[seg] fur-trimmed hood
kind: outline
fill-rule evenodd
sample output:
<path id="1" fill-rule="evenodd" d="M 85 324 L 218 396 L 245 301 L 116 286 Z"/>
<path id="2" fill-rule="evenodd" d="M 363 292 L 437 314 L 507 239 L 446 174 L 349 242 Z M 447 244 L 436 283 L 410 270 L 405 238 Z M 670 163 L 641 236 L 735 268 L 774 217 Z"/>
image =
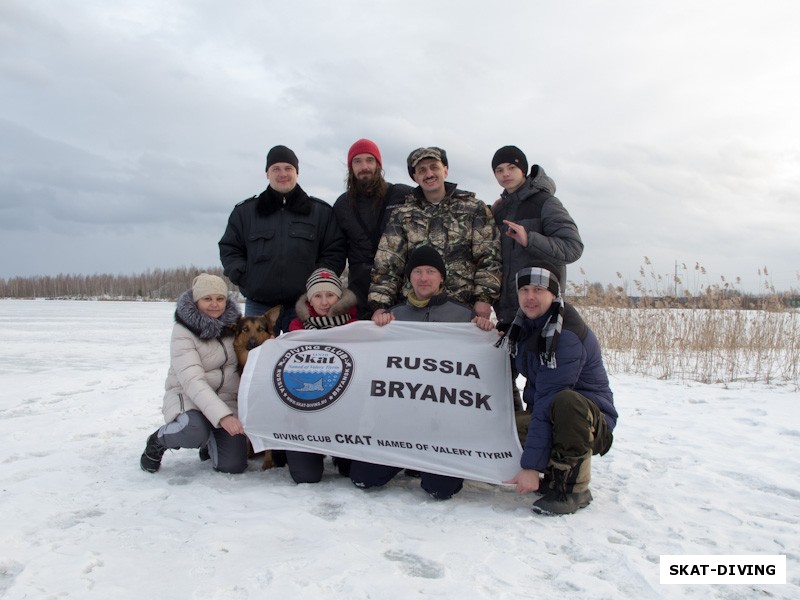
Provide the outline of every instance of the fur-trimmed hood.
<path id="1" fill-rule="evenodd" d="M 357 305 L 357 299 L 354 293 L 349 289 L 345 287 L 341 298 L 332 306 L 328 316 L 333 317 L 341 316 L 351 311 Z M 319 316 L 317 314 L 312 315 L 309 310 L 313 310 L 308 302 L 307 294 L 303 294 L 297 301 L 295 307 L 297 316 L 301 321 L 305 322 L 312 316 Z"/>
<path id="2" fill-rule="evenodd" d="M 182 325 L 201 339 L 208 340 L 233 335 L 233 328 L 241 313 L 239 306 L 232 294 L 228 294 L 225 310 L 219 319 L 215 319 L 201 312 L 193 300 L 192 291 L 190 288 L 180 296 L 176 304 L 176 308 L 174 317 L 176 322 Z"/>

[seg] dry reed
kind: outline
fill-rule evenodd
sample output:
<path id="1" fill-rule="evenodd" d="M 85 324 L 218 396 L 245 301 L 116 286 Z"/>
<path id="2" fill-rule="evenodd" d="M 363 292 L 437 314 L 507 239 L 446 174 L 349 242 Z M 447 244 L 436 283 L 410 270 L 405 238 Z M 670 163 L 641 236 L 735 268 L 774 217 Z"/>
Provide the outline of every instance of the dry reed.
<path id="1" fill-rule="evenodd" d="M 694 295 L 684 291 L 680 297 L 666 292 L 665 287 L 680 288 L 680 279 L 670 284 L 642 268 L 642 280 L 634 282 L 640 295 L 629 297 L 621 286 L 581 288 L 572 284 L 569 300 L 576 304 L 600 341 L 606 365 L 610 373 L 638 374 L 682 381 L 723 384 L 754 382 L 789 385 L 800 390 L 800 315 L 793 305 L 798 293 L 779 294 L 773 290 L 758 296 L 742 294 L 722 278 L 722 284 L 706 286 Z"/>

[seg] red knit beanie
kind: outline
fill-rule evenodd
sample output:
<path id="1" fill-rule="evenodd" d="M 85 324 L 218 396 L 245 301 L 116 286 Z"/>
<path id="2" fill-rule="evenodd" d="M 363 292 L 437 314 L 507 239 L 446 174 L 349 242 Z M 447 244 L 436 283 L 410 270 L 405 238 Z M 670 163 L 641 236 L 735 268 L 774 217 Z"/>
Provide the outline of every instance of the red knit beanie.
<path id="1" fill-rule="evenodd" d="M 377 160 L 378 164 L 382 166 L 382 160 L 380 152 L 376 144 L 372 141 L 368 139 L 363 138 L 356 141 L 350 148 L 348 152 L 347 164 L 351 167 L 353 158 L 357 155 L 365 153 L 370 154 Z"/>

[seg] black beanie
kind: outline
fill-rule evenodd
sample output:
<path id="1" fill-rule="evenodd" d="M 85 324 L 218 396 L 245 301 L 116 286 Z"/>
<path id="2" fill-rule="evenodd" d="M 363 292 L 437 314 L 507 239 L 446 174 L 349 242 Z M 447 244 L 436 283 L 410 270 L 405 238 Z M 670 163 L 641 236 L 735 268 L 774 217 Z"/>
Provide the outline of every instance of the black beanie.
<path id="1" fill-rule="evenodd" d="M 410 277 L 411 271 L 415 268 L 421 266 L 431 266 L 437 269 L 441 274 L 443 279 L 446 278 L 446 270 L 444 262 L 441 256 L 437 250 L 430 246 L 424 245 L 416 248 L 411 254 L 409 259 L 406 264 L 406 268 L 405 273 L 407 278 Z"/>
<path id="2" fill-rule="evenodd" d="M 267 155 L 266 168 L 267 171 L 271 165 L 278 163 L 287 163 L 292 165 L 299 174 L 299 162 L 297 157 L 293 151 L 287 147 L 282 145 L 278 145 L 269 150 Z"/>
<path id="3" fill-rule="evenodd" d="M 496 151 L 492 160 L 492 169 L 495 170 L 500 164 L 509 163 L 519 167 L 527 177 L 528 171 L 528 163 L 525 155 L 517 146 L 505 146 Z"/>

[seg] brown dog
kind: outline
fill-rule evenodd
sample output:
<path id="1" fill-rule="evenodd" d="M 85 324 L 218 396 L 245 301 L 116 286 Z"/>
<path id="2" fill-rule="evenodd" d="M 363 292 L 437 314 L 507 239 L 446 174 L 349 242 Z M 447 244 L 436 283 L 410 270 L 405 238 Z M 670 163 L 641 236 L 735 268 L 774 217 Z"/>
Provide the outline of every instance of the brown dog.
<path id="1" fill-rule="evenodd" d="M 234 349 L 237 357 L 239 374 L 243 372 L 250 351 L 262 344 L 266 341 L 275 337 L 275 325 L 283 306 L 276 306 L 263 314 L 256 316 L 240 317 L 235 326 Z M 264 460 L 262 464 L 262 470 L 271 469 L 275 464 L 272 451 L 268 450 L 264 454 Z M 252 453 L 252 446 L 250 452 Z"/>
<path id="2" fill-rule="evenodd" d="M 276 306 L 263 314 L 257 316 L 239 317 L 235 327 L 234 348 L 238 362 L 238 368 L 241 375 L 246 363 L 249 352 L 266 341 L 275 337 L 275 326 L 282 307 Z"/>

